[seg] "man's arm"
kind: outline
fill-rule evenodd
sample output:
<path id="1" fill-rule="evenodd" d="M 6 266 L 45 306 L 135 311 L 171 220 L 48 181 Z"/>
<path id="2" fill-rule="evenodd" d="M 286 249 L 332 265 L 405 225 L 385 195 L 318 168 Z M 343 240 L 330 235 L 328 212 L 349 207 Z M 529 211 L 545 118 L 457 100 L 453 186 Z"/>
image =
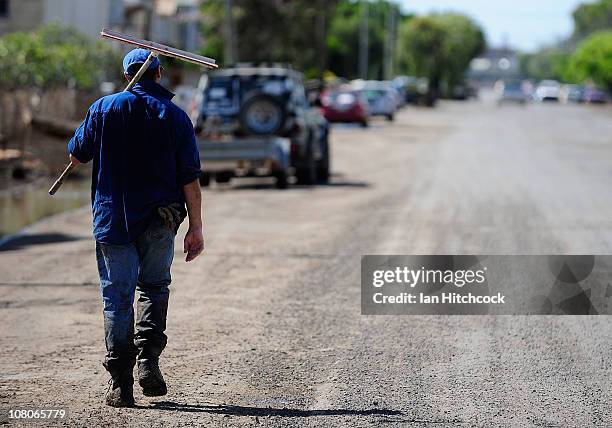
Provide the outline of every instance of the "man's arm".
<path id="1" fill-rule="evenodd" d="M 187 207 L 189 223 L 189 228 L 184 240 L 184 253 L 186 253 L 186 262 L 193 260 L 204 250 L 204 243 L 202 229 L 201 206 L 201 192 L 199 182 L 197 179 L 183 186 L 183 190 Z"/>
<path id="2" fill-rule="evenodd" d="M 178 180 L 182 187 L 186 202 L 189 220 L 189 228 L 184 241 L 184 251 L 187 255 L 185 260 L 188 262 L 194 259 L 203 251 L 204 245 L 202 230 L 201 205 L 201 192 L 199 182 L 199 178 L 201 174 L 201 167 L 198 149 L 195 138 L 193 127 L 189 118 L 182 110 L 179 118 L 180 124 L 177 128 L 178 132 L 178 139 L 179 143 L 177 153 L 177 159 L 178 167 L 177 172 Z"/>

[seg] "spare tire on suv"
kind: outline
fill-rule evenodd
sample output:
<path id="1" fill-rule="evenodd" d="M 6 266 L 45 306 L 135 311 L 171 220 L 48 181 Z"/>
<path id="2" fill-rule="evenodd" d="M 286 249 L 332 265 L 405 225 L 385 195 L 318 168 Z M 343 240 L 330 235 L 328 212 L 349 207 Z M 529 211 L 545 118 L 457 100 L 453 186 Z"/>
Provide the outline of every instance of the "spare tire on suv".
<path id="1" fill-rule="evenodd" d="M 283 129 L 287 115 L 285 105 L 281 99 L 268 94 L 260 93 L 256 93 L 247 98 L 242 104 L 239 114 L 239 119 L 242 129 L 246 134 L 265 135 L 272 135 L 277 134 Z"/>

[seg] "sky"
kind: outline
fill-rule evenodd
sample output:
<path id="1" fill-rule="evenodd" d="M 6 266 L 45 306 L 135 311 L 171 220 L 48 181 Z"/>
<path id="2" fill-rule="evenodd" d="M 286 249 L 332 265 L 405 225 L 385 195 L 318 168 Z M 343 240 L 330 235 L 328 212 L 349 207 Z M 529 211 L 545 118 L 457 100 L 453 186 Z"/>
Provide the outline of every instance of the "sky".
<path id="1" fill-rule="evenodd" d="M 533 51 L 543 45 L 552 43 L 571 34 L 573 27 L 571 15 L 576 6 L 590 0 L 400 0 L 401 7 L 404 12 L 415 12 L 419 14 L 425 14 L 432 11 L 441 12 L 449 11 L 465 13 L 477 21 L 485 31 L 489 45 L 495 47 L 503 45 L 505 41 L 511 47 L 526 51 Z"/>

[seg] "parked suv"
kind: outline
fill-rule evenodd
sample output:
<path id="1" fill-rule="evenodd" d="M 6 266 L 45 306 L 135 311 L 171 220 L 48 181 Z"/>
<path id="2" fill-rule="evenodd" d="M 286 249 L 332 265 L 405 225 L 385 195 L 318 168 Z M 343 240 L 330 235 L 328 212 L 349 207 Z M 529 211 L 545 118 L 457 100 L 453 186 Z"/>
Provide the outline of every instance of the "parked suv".
<path id="1" fill-rule="evenodd" d="M 261 163 L 267 159 L 268 163 L 277 166 L 262 174 L 278 176 L 283 174 L 278 168 L 284 164 L 288 164 L 288 172 L 294 173 L 299 183 L 312 184 L 318 181 L 327 182 L 329 178 L 329 158 L 328 125 L 318 109 L 307 103 L 302 74 L 288 67 L 275 66 L 270 67 L 240 66 L 233 68 L 223 69 L 204 76 L 200 86 L 203 92 L 196 127 L 199 136 L 205 173 L 212 172 L 220 177 L 243 175 L 262 175 Z M 254 151 L 270 154 L 277 153 L 270 158 L 253 160 Z M 275 158 L 287 151 L 288 162 Z M 251 163 L 255 166 L 244 174 L 244 164 Z M 288 150 L 278 148 L 284 141 L 288 142 Z M 277 177 L 281 182 L 287 178 Z M 231 167 L 233 161 L 237 167 Z M 227 146 L 220 146 L 221 142 Z"/>

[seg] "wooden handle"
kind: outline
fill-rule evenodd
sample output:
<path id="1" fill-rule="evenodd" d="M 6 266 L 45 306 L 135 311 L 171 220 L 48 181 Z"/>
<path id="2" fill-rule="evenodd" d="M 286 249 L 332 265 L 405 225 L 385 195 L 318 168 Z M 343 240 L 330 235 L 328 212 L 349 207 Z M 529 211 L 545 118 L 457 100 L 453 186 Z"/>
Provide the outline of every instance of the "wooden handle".
<path id="1" fill-rule="evenodd" d="M 64 180 L 75 167 L 76 165 L 72 163 L 69 163 L 57 180 L 54 183 L 48 191 L 49 195 L 54 195 L 61 186 L 62 185 Z"/>

